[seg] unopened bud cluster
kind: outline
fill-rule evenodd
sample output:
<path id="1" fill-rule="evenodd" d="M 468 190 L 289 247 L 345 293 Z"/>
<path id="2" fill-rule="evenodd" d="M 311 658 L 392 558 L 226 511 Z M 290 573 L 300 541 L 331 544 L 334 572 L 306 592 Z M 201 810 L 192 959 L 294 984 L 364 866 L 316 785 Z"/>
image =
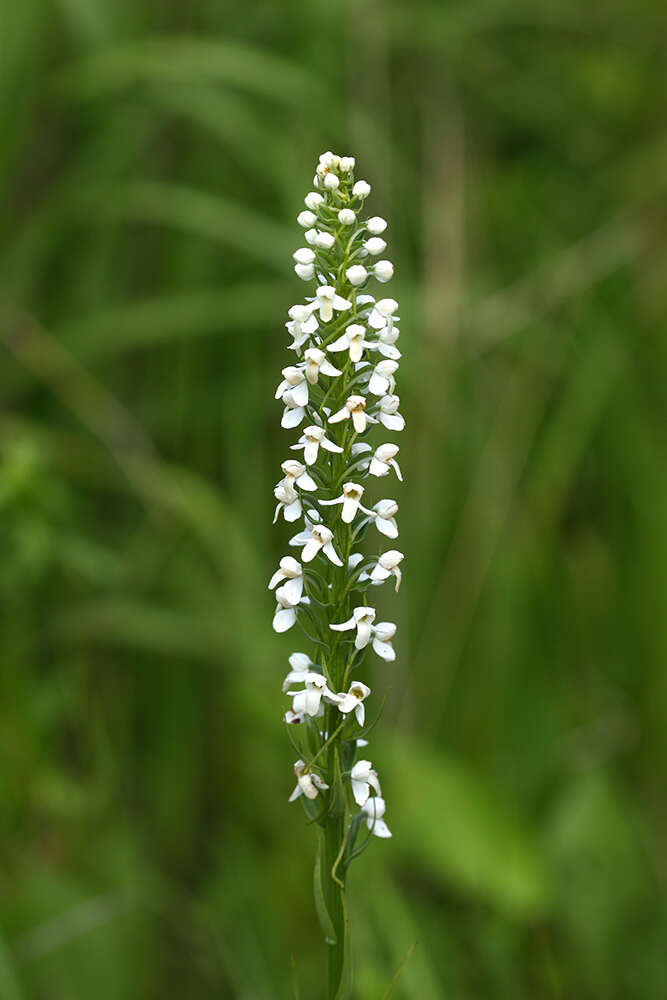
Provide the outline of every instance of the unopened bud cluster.
<path id="1" fill-rule="evenodd" d="M 296 221 L 303 229 L 303 245 L 293 253 L 297 277 L 312 284 L 303 301 L 290 307 L 287 328 L 295 362 L 284 368 L 275 396 L 282 402 L 282 427 L 299 430 L 275 490 L 276 516 L 300 526 L 289 542 L 298 552 L 283 557 L 269 584 L 277 599 L 273 625 L 278 633 L 300 625 L 310 645 L 309 653 L 293 652 L 282 690 L 290 700 L 284 716 L 299 759 L 294 766 L 297 784 L 289 800 L 302 799 L 309 817 L 324 826 L 330 816 L 344 817 L 339 867 L 342 872 L 361 849 L 354 846 L 362 827 L 379 837 L 390 837 L 380 783 L 371 762 L 358 756 L 370 728 L 365 711 L 372 690 L 359 675 L 368 650 L 385 661 L 394 661 L 395 624 L 379 620 L 371 594 L 388 581 L 400 588 L 402 552 L 385 546 L 398 537 L 397 501 L 384 495 L 383 484 L 402 479 L 397 459 L 399 448 L 386 434 L 405 428 L 395 382 L 400 360 L 398 302 L 377 292 L 393 276 L 393 264 L 385 258 L 387 222 L 378 216 L 363 217 L 370 184 L 354 177 L 355 159 L 327 152 L 320 157 L 311 190 Z"/>

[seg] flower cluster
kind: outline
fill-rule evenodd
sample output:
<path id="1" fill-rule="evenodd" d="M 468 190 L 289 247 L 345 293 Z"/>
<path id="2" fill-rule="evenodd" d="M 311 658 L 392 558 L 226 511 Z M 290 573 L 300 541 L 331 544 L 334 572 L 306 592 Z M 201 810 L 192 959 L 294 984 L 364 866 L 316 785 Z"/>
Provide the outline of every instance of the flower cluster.
<path id="1" fill-rule="evenodd" d="M 289 544 L 300 551 L 283 557 L 268 586 L 275 592 L 274 630 L 284 632 L 299 624 L 312 646 L 311 653 L 293 652 L 282 690 L 292 701 L 284 716 L 298 757 L 294 767 L 297 784 L 289 800 L 301 799 L 311 820 L 339 830 L 341 839 L 335 865 L 341 876 L 361 847 L 354 845 L 363 827 L 380 838 L 390 837 L 379 778 L 369 759 L 356 759 L 370 729 L 365 710 L 372 689 L 357 676 L 369 649 L 384 661 L 394 661 L 395 624 L 378 619 L 368 593 L 391 579 L 399 590 L 403 553 L 385 543 L 398 537 L 397 502 L 389 497 L 369 498 L 380 479 L 403 479 L 397 459 L 399 446 L 385 437 L 405 428 L 395 385 L 400 356 L 398 303 L 372 286 L 389 282 L 395 268 L 384 256 L 386 221 L 378 216 L 363 218 L 370 185 L 354 178 L 355 159 L 327 152 L 320 157 L 311 190 L 296 220 L 303 229 L 304 245 L 294 252 L 294 270 L 301 280 L 314 283 L 303 301 L 289 308 L 287 326 L 295 362 L 285 367 L 275 395 L 282 405 L 282 427 L 299 432 L 275 489 L 275 519 L 301 523 Z M 359 550 L 366 537 L 370 538 L 370 555 Z"/>

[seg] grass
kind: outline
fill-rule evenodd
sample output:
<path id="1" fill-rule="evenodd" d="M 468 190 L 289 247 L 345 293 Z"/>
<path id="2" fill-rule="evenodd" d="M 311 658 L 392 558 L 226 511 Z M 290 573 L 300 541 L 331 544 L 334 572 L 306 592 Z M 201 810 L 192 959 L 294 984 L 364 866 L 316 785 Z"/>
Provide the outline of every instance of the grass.
<path id="1" fill-rule="evenodd" d="M 401 536 L 406 556 L 396 666 L 376 665 L 373 688 L 390 688 L 377 748 L 394 840 L 367 851 L 350 884 L 357 977 L 356 999 L 656 1000 L 667 993 L 664 782 L 666 699 L 667 473 L 664 458 L 665 374 L 663 9 L 653 0 L 590 9 L 561 0 L 547 10 L 521 4 L 276 4 L 156 3 L 0 2 L 0 195 L 4 208 L 0 252 L 0 803 L 1 843 L 0 995 L 8 1000 L 145 1000 L 156 996 L 250 1000 L 316 995 L 323 958 L 312 900 L 312 833 L 288 804 L 292 757 L 281 726 L 279 688 L 291 642 L 274 637 L 266 582 L 288 536 L 271 530 L 272 494 L 285 441 L 272 391 L 285 361 L 284 313 L 302 292 L 288 258 L 299 239 L 295 221 L 317 154 L 327 147 L 354 154 L 373 187 L 373 211 L 386 216 L 402 314 L 402 399 L 409 429 L 402 450 Z"/>

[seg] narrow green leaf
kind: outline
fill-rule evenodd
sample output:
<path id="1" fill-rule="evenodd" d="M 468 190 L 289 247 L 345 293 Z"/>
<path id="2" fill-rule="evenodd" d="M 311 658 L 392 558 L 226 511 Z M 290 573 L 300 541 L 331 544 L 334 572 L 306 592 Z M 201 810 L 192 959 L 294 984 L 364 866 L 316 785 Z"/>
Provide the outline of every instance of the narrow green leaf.
<path id="1" fill-rule="evenodd" d="M 320 833 L 318 840 L 318 847 L 316 855 L 313 880 L 315 904 L 317 914 L 327 945 L 336 945 L 337 941 L 335 929 L 327 908 L 322 880 L 322 873 L 321 856 L 323 849 L 323 837 Z"/>
<path id="2" fill-rule="evenodd" d="M 347 1000 L 351 995 L 353 983 L 353 971 L 350 944 L 350 932 L 345 893 L 341 893 L 343 915 L 344 937 L 343 962 L 340 983 L 336 995 L 335 1000 Z"/>

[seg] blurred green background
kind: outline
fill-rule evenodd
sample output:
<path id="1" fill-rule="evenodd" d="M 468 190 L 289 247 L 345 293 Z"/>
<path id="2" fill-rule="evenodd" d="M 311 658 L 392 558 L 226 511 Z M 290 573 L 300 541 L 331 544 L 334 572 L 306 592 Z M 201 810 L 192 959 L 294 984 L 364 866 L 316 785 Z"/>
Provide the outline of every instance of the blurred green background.
<path id="1" fill-rule="evenodd" d="M 650 1000 L 667 997 L 666 809 L 667 645 L 666 281 L 666 8 L 660 0 L 427 2 L 227 0 L 0 0 L 0 750 L 0 998 L 6 1000 L 124 1000 L 293 997 L 292 958 L 304 1000 L 321 996 L 323 948 L 311 898 L 314 833 L 286 799 L 294 783 L 279 691 L 289 652 L 304 645 L 273 634 L 267 581 L 291 534 L 283 523 L 272 530 L 273 489 L 288 442 L 273 395 L 286 355 L 285 311 L 304 294 L 289 255 L 302 242 L 295 221 L 320 151 L 356 155 L 359 175 L 374 185 L 369 209 L 386 217 L 403 322 L 401 539 L 407 575 L 398 599 L 381 594 L 381 614 L 399 621 L 398 662 L 372 664 L 370 683 L 390 695 L 371 750 L 383 780 L 393 841 L 376 844 L 350 872 L 358 1000 L 379 1000 L 416 941 L 393 996 L 413 1000 Z"/>

